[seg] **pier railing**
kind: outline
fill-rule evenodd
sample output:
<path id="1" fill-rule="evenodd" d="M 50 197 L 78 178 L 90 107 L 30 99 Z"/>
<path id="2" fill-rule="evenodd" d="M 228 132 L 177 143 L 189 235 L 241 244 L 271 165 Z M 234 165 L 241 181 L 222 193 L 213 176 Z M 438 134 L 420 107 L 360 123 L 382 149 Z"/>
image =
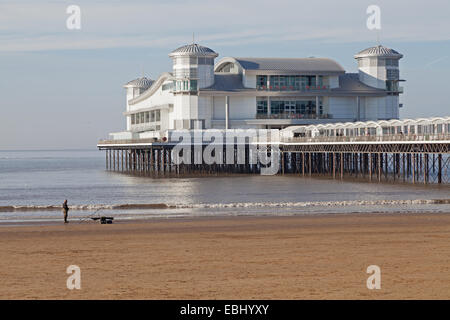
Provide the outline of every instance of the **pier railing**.
<path id="1" fill-rule="evenodd" d="M 408 135 L 396 134 L 398 135 L 368 136 L 330 136 L 308 137 L 304 137 L 282 138 L 281 141 L 288 143 L 323 143 L 330 142 L 328 143 L 338 142 L 340 143 L 345 142 L 349 143 L 358 142 L 416 142 L 445 141 L 450 141 L 450 134 L 430 134 L 412 135 Z"/>
<path id="2" fill-rule="evenodd" d="M 280 143 L 332 143 L 336 142 L 340 143 L 367 142 L 418 142 L 416 143 L 435 141 L 450 141 L 450 134 L 432 134 L 406 135 L 399 134 L 395 135 L 389 135 L 377 136 L 373 135 L 367 136 L 329 136 L 305 137 L 281 138 Z M 101 140 L 97 143 L 100 145 L 118 145 L 141 144 L 161 143 L 161 139 L 151 138 L 147 138 L 145 139 L 133 139 L 111 140 Z"/>
<path id="3" fill-rule="evenodd" d="M 105 145 L 124 144 L 122 145 L 131 144 L 141 144 L 161 142 L 160 140 L 153 138 L 147 138 L 145 139 L 132 139 L 104 140 L 99 140 L 98 145 Z"/>

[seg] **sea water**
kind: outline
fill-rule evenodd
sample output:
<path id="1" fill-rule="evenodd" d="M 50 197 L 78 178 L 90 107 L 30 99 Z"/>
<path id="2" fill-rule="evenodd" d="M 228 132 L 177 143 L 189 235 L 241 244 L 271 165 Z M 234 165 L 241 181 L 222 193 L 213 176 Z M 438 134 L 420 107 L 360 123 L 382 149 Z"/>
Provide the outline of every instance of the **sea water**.
<path id="1" fill-rule="evenodd" d="M 311 214 L 366 213 L 370 212 L 381 213 L 450 212 L 450 187 L 435 185 L 344 181 L 320 178 L 304 178 L 299 175 L 273 176 L 249 175 L 221 177 L 177 178 L 154 178 L 129 175 L 105 170 L 105 153 L 97 150 L 62 150 L 56 151 L 42 150 L 40 151 L 0 151 L 0 224 L 31 221 L 38 222 L 62 221 L 61 204 L 67 198 L 71 209 L 68 217 L 74 221 L 84 221 L 91 217 L 102 215 L 110 215 L 118 219 L 163 218 L 207 216 L 246 215 L 288 215 Z"/>

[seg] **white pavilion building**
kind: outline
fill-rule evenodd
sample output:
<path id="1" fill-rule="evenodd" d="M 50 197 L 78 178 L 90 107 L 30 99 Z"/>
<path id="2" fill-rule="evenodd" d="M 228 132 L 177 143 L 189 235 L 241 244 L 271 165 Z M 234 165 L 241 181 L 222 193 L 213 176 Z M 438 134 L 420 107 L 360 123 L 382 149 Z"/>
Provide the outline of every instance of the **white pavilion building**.
<path id="1" fill-rule="evenodd" d="M 189 44 L 172 51 L 169 55 L 173 62 L 173 71 L 161 74 L 155 81 L 144 77 L 126 83 L 126 131 L 111 134 L 113 139 L 135 139 L 167 137 L 170 130 L 191 129 L 281 129 L 294 125 L 310 125 L 343 122 L 388 120 L 399 118 L 399 96 L 404 90 L 400 87 L 399 62 L 403 55 L 394 50 L 380 45 L 363 50 L 354 56 L 358 64 L 358 73 L 348 73 L 336 62 L 327 58 L 250 58 L 226 57 L 214 62 L 219 55 L 211 49 L 197 44 Z"/>

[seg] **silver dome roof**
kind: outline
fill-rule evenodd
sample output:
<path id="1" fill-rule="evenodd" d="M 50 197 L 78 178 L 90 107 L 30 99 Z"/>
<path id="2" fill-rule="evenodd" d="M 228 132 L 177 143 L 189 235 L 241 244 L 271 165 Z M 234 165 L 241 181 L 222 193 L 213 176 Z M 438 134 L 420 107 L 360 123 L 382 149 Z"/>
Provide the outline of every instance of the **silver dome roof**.
<path id="1" fill-rule="evenodd" d="M 364 50 L 355 55 L 355 58 L 359 58 L 373 56 L 394 57 L 398 58 L 402 58 L 404 56 L 395 50 L 381 45 L 377 46 L 371 47 Z"/>
<path id="2" fill-rule="evenodd" d="M 211 49 L 207 47 L 205 47 L 195 43 L 192 44 L 186 45 L 185 45 L 174 50 L 168 55 L 171 56 L 204 56 L 217 57 L 218 55 L 216 52 Z"/>
<path id="3" fill-rule="evenodd" d="M 125 87 L 130 87 L 143 88 L 147 88 L 151 86 L 154 81 L 145 77 L 141 77 L 128 82 L 128 83 L 125 84 Z"/>

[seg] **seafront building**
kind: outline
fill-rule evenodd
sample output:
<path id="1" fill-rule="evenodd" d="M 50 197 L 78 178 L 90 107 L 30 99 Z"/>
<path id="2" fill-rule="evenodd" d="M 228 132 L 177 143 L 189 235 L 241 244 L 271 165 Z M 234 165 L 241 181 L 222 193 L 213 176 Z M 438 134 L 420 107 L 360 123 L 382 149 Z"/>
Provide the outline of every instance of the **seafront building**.
<path id="1" fill-rule="evenodd" d="M 154 80 L 143 77 L 126 83 L 126 111 L 127 131 L 110 134 L 112 139 L 98 141 L 97 148 L 106 151 L 106 168 L 113 171 L 152 176 L 214 175 L 236 173 L 318 175 L 335 179 L 347 177 L 377 181 L 450 184 L 450 117 L 441 117 L 399 120 L 399 97 L 403 90 L 400 86 L 399 60 L 404 56 L 398 52 L 380 45 L 363 50 L 354 56 L 358 65 L 358 73 L 348 73 L 336 62 L 327 58 L 249 58 L 227 57 L 215 62 L 218 54 L 210 48 L 191 43 L 172 51 L 169 55 L 173 62 L 173 72 L 164 73 Z"/>
<path id="2" fill-rule="evenodd" d="M 173 62 L 173 70 L 162 74 L 155 80 L 144 77 L 130 81 L 124 86 L 126 90 L 126 131 L 110 134 L 113 140 L 145 139 L 150 138 L 161 139 L 168 136 L 171 130 L 195 129 L 282 129 L 294 125 L 298 126 L 348 122 L 399 119 L 399 95 L 404 91 L 400 85 L 399 60 L 404 56 L 392 49 L 380 45 L 363 50 L 354 56 L 358 65 L 358 73 L 347 73 L 340 64 L 330 58 L 251 58 L 225 57 L 216 62 L 218 53 L 209 48 L 193 43 L 174 50 L 169 55 Z"/>

